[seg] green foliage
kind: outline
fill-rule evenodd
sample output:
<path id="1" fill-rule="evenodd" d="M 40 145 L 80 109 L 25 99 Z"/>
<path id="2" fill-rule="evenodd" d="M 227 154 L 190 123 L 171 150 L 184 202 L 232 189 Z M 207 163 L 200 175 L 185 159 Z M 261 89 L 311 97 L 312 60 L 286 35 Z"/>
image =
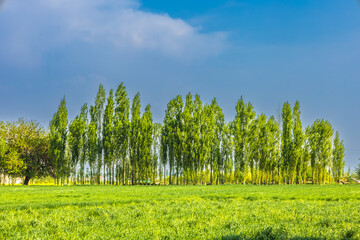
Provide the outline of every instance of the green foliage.
<path id="1" fill-rule="evenodd" d="M 236 177 L 239 182 L 245 182 L 245 179 L 250 159 L 250 141 L 249 143 L 250 137 L 250 128 L 253 121 L 256 115 L 252 105 L 250 102 L 246 106 L 244 102 L 242 96 L 236 106 L 236 115 L 232 125 L 233 129 L 234 141 L 235 153 L 234 157 L 235 171 Z"/>
<path id="2" fill-rule="evenodd" d="M 90 107 L 91 122 L 92 122 L 96 125 L 97 137 L 97 144 L 96 148 L 97 152 L 96 169 L 96 174 L 97 184 L 100 184 L 100 179 L 102 163 L 103 142 L 102 137 L 102 118 L 103 114 L 106 95 L 105 91 L 102 85 L 100 83 L 99 88 L 96 97 L 94 106 Z"/>
<path id="3" fill-rule="evenodd" d="M 141 119 L 140 106 L 141 108 L 140 101 L 140 95 L 138 92 L 134 97 L 131 109 L 131 114 L 132 118 L 131 120 L 130 141 L 130 152 L 131 174 L 131 182 L 133 186 L 137 182 L 138 178 L 137 177 L 140 159 L 140 152 L 141 130 Z"/>
<path id="4" fill-rule="evenodd" d="M 282 163 L 281 161 L 283 176 L 284 174 L 283 179 L 286 183 L 293 183 L 292 180 L 293 173 L 295 169 L 296 163 L 295 165 L 294 160 L 291 155 L 292 146 L 293 138 L 292 133 L 293 123 L 292 110 L 289 103 L 285 102 L 283 106 L 282 113 L 282 136 L 281 153 Z"/>
<path id="5" fill-rule="evenodd" d="M 114 124 L 115 146 L 115 153 L 118 160 L 119 160 L 118 165 L 118 178 L 122 177 L 122 181 L 123 185 L 127 184 L 126 177 L 126 171 L 130 164 L 127 161 L 127 156 L 129 144 L 129 140 L 130 124 L 129 117 L 130 101 L 127 94 L 126 89 L 122 82 L 118 87 L 115 94 L 115 111 Z"/>
<path id="6" fill-rule="evenodd" d="M 65 96 L 61 101 L 57 111 L 50 122 L 50 159 L 55 168 L 54 174 L 55 184 L 63 183 L 68 172 L 68 161 L 66 157 L 66 149 L 68 129 L 68 112 L 67 112 Z"/>
<path id="7" fill-rule="evenodd" d="M 114 169 L 115 155 L 115 147 L 114 124 L 114 107 L 113 90 L 111 89 L 109 93 L 109 95 L 107 99 L 107 104 L 105 108 L 103 120 L 103 132 L 102 136 L 104 155 L 104 178 L 105 178 L 107 172 L 108 177 L 107 181 L 111 184 L 115 183 L 114 182 L 113 175 L 114 175 L 112 170 Z M 106 172 L 105 167 L 108 167 Z M 104 179 L 104 183 L 105 183 L 105 179 Z"/>
<path id="8" fill-rule="evenodd" d="M 20 119 L 15 122 L 9 122 L 5 124 L 1 123 L 0 128 L 0 173 L 8 175 L 12 177 L 18 177 L 25 178 L 24 183 L 27 185 L 30 179 L 36 177 L 40 178 L 49 174 L 52 174 L 54 169 L 52 163 L 49 158 L 49 138 L 45 131 L 37 122 L 31 121 L 27 121 Z"/>
<path id="9" fill-rule="evenodd" d="M 198 94 L 187 93 L 184 105 L 182 96 L 178 95 L 167 103 L 163 123 L 154 125 L 150 105 L 145 106 L 145 112 L 141 116 L 140 93 L 133 98 L 131 107 L 125 86 L 121 82 L 115 93 L 110 90 L 104 110 L 106 94 L 101 84 L 94 103 L 88 111 L 86 103 L 82 108 L 80 113 L 67 127 L 67 115 L 65 99 L 62 100 L 58 110 L 50 124 L 50 155 L 55 167 L 54 176 L 57 183 L 62 183 L 72 177 L 75 184 L 78 179 L 82 184 L 98 182 L 96 183 L 121 184 L 208 184 L 240 183 L 265 184 L 303 184 L 309 182 L 321 184 L 328 182 L 339 182 L 343 176 L 344 160 L 344 145 L 337 133 L 333 140 L 333 130 L 331 124 L 324 120 L 317 120 L 310 126 L 303 128 L 301 120 L 300 102 L 296 101 L 293 109 L 288 102 L 284 103 L 280 120 L 261 114 L 257 115 L 251 102 L 245 103 L 241 97 L 235 106 L 236 114 L 232 122 L 226 122 L 221 108 L 214 98 L 210 104 L 203 104 Z M 0 155 L 7 146 L 2 139 L 0 145 Z M 20 164 L 14 152 L 9 159 Z M 4 158 L 0 156 L 0 166 L 4 164 Z M 90 123 L 87 121 L 90 113 Z M 14 165 L 17 169 L 22 167 Z"/>
<path id="10" fill-rule="evenodd" d="M 345 153 L 345 149 L 342 139 L 340 142 L 339 134 L 340 133 L 336 132 L 335 138 L 333 142 L 333 149 L 332 166 L 332 170 L 333 176 L 335 181 L 340 182 L 340 181 L 344 175 L 344 169 L 345 165 L 344 158 Z"/>
<path id="11" fill-rule="evenodd" d="M 360 162 L 359 164 L 355 169 L 356 174 L 359 180 L 360 178 Z M 360 159 L 359 158 L 359 160 L 360 160 Z"/>
<path id="12" fill-rule="evenodd" d="M 303 158 L 304 134 L 302 127 L 300 116 L 301 112 L 300 111 L 300 104 L 297 100 L 293 109 L 293 139 L 291 147 L 291 156 L 292 162 L 291 167 L 291 182 L 294 182 L 295 176 L 296 178 L 296 182 L 298 183 L 302 183 L 305 181 L 302 179 Z"/>

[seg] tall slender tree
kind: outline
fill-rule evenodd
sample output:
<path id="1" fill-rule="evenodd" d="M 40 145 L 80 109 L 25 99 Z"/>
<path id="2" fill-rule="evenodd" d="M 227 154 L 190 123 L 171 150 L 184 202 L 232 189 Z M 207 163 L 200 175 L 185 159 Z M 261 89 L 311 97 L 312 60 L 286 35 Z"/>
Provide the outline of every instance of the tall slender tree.
<path id="1" fill-rule="evenodd" d="M 294 171 L 296 166 L 292 161 L 291 155 L 292 141 L 293 141 L 292 132 L 293 121 L 292 114 L 292 110 L 289 103 L 286 101 L 283 105 L 282 114 L 282 135 L 281 152 L 281 156 L 282 160 L 281 163 L 283 167 L 282 168 L 283 176 L 282 176 L 285 183 L 292 183 L 291 181 L 292 171 Z"/>
<path id="2" fill-rule="evenodd" d="M 141 133 L 140 154 L 141 157 L 139 167 L 140 165 L 140 171 L 141 179 L 143 183 L 148 184 L 151 179 L 151 175 L 152 171 L 151 172 L 152 164 L 152 159 L 153 155 L 152 155 L 153 133 L 153 123 L 152 118 L 151 107 L 152 106 L 148 105 L 145 107 L 145 111 L 141 118 L 141 130 L 140 128 Z"/>
<path id="3" fill-rule="evenodd" d="M 102 134 L 102 120 L 103 114 L 106 95 L 105 91 L 102 85 L 100 83 L 99 88 L 96 97 L 94 106 L 90 107 L 91 121 L 96 125 L 97 137 L 97 148 L 96 146 L 97 151 L 96 172 L 97 185 L 98 184 L 100 184 L 101 171 L 102 165 L 102 156 L 103 150 L 102 143 L 103 145 Z"/>
<path id="4" fill-rule="evenodd" d="M 113 90 L 111 89 L 109 93 L 109 95 L 107 99 L 107 104 L 105 108 L 103 120 L 103 137 L 104 163 L 104 185 L 105 183 L 105 178 L 106 174 L 105 173 L 105 168 L 107 164 L 108 181 L 109 185 L 114 183 L 115 151 L 114 145 L 115 141 L 114 136 L 114 101 Z"/>
<path id="5" fill-rule="evenodd" d="M 131 174 L 131 181 L 132 185 L 136 184 L 137 182 L 137 172 L 140 158 L 140 154 L 141 126 L 141 119 L 140 106 L 141 108 L 140 101 L 140 95 L 141 94 L 137 93 L 134 98 L 132 103 L 131 112 L 131 119 L 130 140 L 130 152 Z"/>
<path id="6" fill-rule="evenodd" d="M 55 184 L 63 184 L 65 178 L 68 173 L 68 165 L 66 157 L 66 148 L 68 129 L 67 130 L 68 124 L 68 114 L 67 110 L 65 97 L 63 97 L 58 108 L 58 111 L 54 114 L 52 119 L 50 122 L 50 158 L 54 166 L 55 166 L 54 177 Z"/>
<path id="7" fill-rule="evenodd" d="M 249 145 L 250 143 L 248 142 L 249 138 L 251 125 L 254 120 L 256 114 L 254 110 L 253 111 L 253 106 L 250 102 L 246 105 L 243 100 L 242 96 L 237 103 L 236 108 L 235 107 L 236 113 L 235 118 L 232 125 L 234 140 L 235 156 L 234 154 L 235 162 L 234 160 L 235 170 L 235 177 L 238 182 L 245 183 L 246 175 L 248 171 L 250 150 Z"/>
<path id="8" fill-rule="evenodd" d="M 293 109 L 293 137 L 291 151 L 291 158 L 292 162 L 291 167 L 291 183 L 295 182 L 294 181 L 295 176 L 296 178 L 296 182 L 299 183 L 303 183 L 304 179 L 302 179 L 302 175 L 303 171 L 302 172 L 303 164 L 303 153 L 304 137 L 304 133 L 302 127 L 300 116 L 301 113 L 300 108 L 300 104 L 297 100 Z"/>
<path id="9" fill-rule="evenodd" d="M 159 149 L 161 138 L 162 125 L 159 123 L 155 123 L 153 126 L 153 130 L 152 137 L 153 141 L 152 152 L 151 165 L 151 169 L 152 183 L 155 184 L 156 184 L 156 180 L 158 176 L 159 175 L 160 179 L 160 183 L 161 181 L 161 174 L 157 174 L 161 172 L 161 165 L 159 162 L 159 158 L 160 152 L 159 154 Z M 160 170 L 159 168 L 160 165 Z"/>
<path id="10" fill-rule="evenodd" d="M 114 120 L 115 140 L 116 138 L 115 147 L 115 152 L 118 159 L 120 159 L 122 167 L 121 166 L 122 184 L 124 185 L 127 183 L 125 173 L 126 173 L 127 161 L 126 162 L 129 143 L 129 139 L 130 125 L 129 116 L 130 102 L 127 94 L 126 89 L 122 82 L 118 87 L 115 94 L 115 116 Z"/>
<path id="11" fill-rule="evenodd" d="M 201 133 L 202 117 L 203 106 L 199 95 L 197 94 L 195 95 L 194 106 L 193 120 L 194 142 L 194 161 L 196 180 L 196 184 L 199 184 L 200 182 L 201 160 L 201 141 L 202 137 Z"/>
<path id="12" fill-rule="evenodd" d="M 340 181 L 344 175 L 344 169 L 345 165 L 344 161 L 345 149 L 344 144 L 342 140 L 340 141 L 339 133 L 337 131 L 333 142 L 333 147 L 332 166 L 332 171 L 333 177 L 336 182 L 340 182 Z"/>
<path id="13" fill-rule="evenodd" d="M 88 161 L 90 169 L 90 183 L 93 184 L 94 182 L 94 173 L 97 155 L 97 144 L 98 146 L 97 140 L 97 136 L 96 125 L 94 121 L 91 121 L 89 125 L 88 124 L 87 136 L 88 142 L 87 140 Z"/>
<path id="14" fill-rule="evenodd" d="M 184 184 L 188 184 L 190 181 L 194 182 L 194 178 L 195 174 L 194 171 L 195 167 L 194 154 L 194 119 L 193 115 L 194 113 L 194 104 L 192 94 L 189 92 L 186 97 L 186 100 L 183 113 L 182 115 L 183 123 L 183 164 L 184 180 Z"/>

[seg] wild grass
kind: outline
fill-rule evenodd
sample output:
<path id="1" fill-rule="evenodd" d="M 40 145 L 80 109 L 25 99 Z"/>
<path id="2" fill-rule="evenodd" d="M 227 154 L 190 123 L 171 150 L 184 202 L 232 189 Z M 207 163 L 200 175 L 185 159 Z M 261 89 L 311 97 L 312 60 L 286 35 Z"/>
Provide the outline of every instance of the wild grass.
<path id="1" fill-rule="evenodd" d="M 286 185 L 280 186 L 225 185 L 221 186 L 62 186 L 0 186 L 0 239 L 360 239 L 360 185 Z"/>

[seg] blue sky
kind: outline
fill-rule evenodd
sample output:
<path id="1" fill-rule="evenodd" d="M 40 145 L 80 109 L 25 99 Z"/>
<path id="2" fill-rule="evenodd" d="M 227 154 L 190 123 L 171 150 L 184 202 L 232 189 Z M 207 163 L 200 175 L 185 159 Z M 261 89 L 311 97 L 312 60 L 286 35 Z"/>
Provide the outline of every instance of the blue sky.
<path id="1" fill-rule="evenodd" d="M 155 121 L 162 121 L 167 102 L 178 94 L 199 93 L 204 102 L 216 97 L 228 120 L 233 119 L 236 101 L 242 96 L 253 103 L 257 112 L 275 116 L 279 112 L 283 102 L 288 100 L 292 105 L 298 99 L 301 104 L 303 125 L 308 125 L 318 118 L 328 119 L 345 141 L 347 166 L 355 167 L 360 156 L 360 110 L 360 3 L 355 0 L 287 0 L 209 1 L 95 0 L 32 0 L 30 5 L 26 0 L 0 1 L 0 121 L 15 120 L 19 117 L 34 119 L 47 126 L 62 96 L 66 96 L 70 117 L 75 117 L 84 102 L 92 104 L 99 84 L 103 83 L 106 89 L 115 88 L 121 82 L 125 83 L 131 97 L 140 92 L 143 106 L 151 103 Z"/>

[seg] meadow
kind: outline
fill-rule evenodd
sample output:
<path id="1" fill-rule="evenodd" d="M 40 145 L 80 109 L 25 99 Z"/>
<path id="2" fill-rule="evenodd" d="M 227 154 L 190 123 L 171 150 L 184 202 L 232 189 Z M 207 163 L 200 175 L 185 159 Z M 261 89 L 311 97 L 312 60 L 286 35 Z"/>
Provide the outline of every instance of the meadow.
<path id="1" fill-rule="evenodd" d="M 0 186 L 0 239 L 229 239 L 360 239 L 360 185 L 271 185 L 267 186 L 255 185 L 189 186 L 33 186 Z"/>

